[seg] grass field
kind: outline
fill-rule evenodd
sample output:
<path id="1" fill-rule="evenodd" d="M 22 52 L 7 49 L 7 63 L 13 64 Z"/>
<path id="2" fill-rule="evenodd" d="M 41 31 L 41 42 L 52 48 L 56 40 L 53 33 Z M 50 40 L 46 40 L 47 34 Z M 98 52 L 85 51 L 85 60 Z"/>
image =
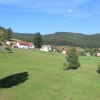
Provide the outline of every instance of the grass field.
<path id="1" fill-rule="evenodd" d="M 13 74 L 24 72 L 28 72 L 29 76 L 28 75 L 28 80 L 22 83 L 17 85 L 10 88 L 0 88 L 0 100 L 100 100 L 100 74 L 99 74 L 96 72 L 98 65 L 100 62 L 100 57 L 81 57 L 79 58 L 81 65 L 81 67 L 77 70 L 70 70 L 66 71 L 62 69 L 62 63 L 66 60 L 64 54 L 54 53 L 49 53 L 37 51 L 27 50 L 20 50 L 14 49 L 13 52 L 15 53 L 0 53 L 0 79 L 2 79 L 10 75 L 15 75 Z"/>

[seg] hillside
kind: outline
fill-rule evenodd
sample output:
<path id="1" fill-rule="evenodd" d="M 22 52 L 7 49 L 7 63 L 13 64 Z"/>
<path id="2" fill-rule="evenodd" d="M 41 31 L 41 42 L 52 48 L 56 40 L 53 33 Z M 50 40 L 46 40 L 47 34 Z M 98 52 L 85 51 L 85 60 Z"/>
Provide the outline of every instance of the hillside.
<path id="1" fill-rule="evenodd" d="M 32 42 L 33 40 L 33 34 L 29 33 L 13 33 L 12 38 L 24 40 Z"/>
<path id="2" fill-rule="evenodd" d="M 71 46 L 72 45 L 82 47 L 92 47 L 90 48 L 96 47 L 100 47 L 100 34 L 96 34 L 88 35 L 79 33 L 67 32 L 57 32 L 53 34 L 41 35 L 43 36 L 44 44 L 50 44 L 63 46 L 67 45 Z M 21 39 L 24 40 L 29 41 L 33 41 L 33 36 L 35 35 L 31 34 L 15 33 L 13 34 L 13 38 Z"/>
<path id="3" fill-rule="evenodd" d="M 48 41 L 56 45 L 72 45 L 82 47 L 100 47 L 100 34 L 87 35 L 78 33 L 63 32 L 57 32 L 54 34 L 48 35 L 44 35 L 43 37 L 45 42 L 46 40 L 48 43 Z"/>

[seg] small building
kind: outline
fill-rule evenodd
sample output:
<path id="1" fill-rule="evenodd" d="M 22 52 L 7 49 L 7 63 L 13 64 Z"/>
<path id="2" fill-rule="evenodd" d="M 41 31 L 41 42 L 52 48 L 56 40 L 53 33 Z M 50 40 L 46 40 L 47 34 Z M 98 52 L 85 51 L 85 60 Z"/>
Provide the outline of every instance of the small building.
<path id="1" fill-rule="evenodd" d="M 99 51 L 97 54 L 98 58 L 100 55 Z"/>
<path id="2" fill-rule="evenodd" d="M 31 49 L 35 48 L 33 43 L 32 42 L 28 42 L 16 39 L 11 39 L 8 41 L 6 41 L 6 44 L 11 46 L 13 48 L 18 48 L 27 49 Z"/>
<path id="3" fill-rule="evenodd" d="M 24 49 L 28 49 L 28 42 L 22 41 L 17 41 L 16 46 L 19 48 Z"/>
<path id="4" fill-rule="evenodd" d="M 7 40 L 6 43 L 7 45 L 14 46 L 12 45 L 17 43 L 17 41 L 21 41 L 22 40 L 14 39 L 9 39 L 11 40 Z"/>
<path id="5" fill-rule="evenodd" d="M 52 51 L 52 47 L 49 45 L 42 45 L 41 49 L 39 50 L 48 52 Z"/>
<path id="6" fill-rule="evenodd" d="M 29 42 L 28 45 L 29 49 L 34 49 L 35 47 L 33 43 L 31 42 Z"/>
<path id="7" fill-rule="evenodd" d="M 66 51 L 62 51 L 63 55 L 64 54 L 68 53 Z"/>
<path id="8" fill-rule="evenodd" d="M 61 53 L 66 54 L 68 51 L 68 49 L 66 48 L 62 48 L 61 51 Z"/>

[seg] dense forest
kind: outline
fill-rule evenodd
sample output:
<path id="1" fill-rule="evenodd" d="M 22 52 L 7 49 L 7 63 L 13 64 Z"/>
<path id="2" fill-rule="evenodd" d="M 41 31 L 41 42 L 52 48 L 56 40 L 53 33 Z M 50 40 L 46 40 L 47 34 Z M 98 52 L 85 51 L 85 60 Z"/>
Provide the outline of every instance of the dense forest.
<path id="1" fill-rule="evenodd" d="M 61 46 L 72 46 L 83 47 L 96 48 L 100 47 L 100 35 L 99 33 L 97 34 L 88 35 L 79 33 L 69 32 L 57 32 L 53 34 L 42 35 L 44 43 L 45 44 L 49 44 Z M 13 33 L 12 37 L 15 38 L 27 41 L 31 41 L 32 43 L 34 35 L 34 34 L 19 33 Z"/>

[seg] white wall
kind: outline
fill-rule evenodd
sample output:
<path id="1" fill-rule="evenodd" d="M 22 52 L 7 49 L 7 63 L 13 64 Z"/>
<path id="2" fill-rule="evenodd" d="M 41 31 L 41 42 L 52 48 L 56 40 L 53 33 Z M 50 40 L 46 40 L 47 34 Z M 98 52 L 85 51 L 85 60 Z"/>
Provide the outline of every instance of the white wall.
<path id="1" fill-rule="evenodd" d="M 34 44 L 31 46 L 28 47 L 31 49 L 35 48 Z"/>
<path id="2" fill-rule="evenodd" d="M 18 48 L 27 49 L 28 49 L 28 46 L 26 45 L 20 45 L 18 41 L 16 45 Z"/>

